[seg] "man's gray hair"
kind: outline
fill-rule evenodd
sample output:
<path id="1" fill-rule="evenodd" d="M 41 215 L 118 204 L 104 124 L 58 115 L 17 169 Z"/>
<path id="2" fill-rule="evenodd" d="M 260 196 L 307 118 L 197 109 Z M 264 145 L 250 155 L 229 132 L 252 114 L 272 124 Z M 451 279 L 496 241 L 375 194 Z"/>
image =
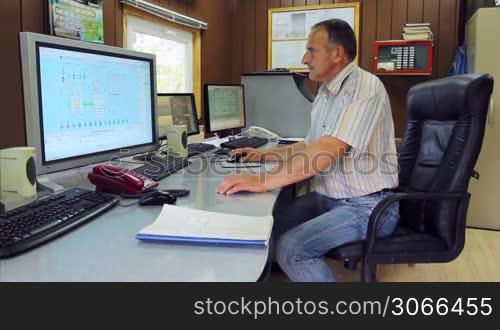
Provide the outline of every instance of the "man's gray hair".
<path id="1" fill-rule="evenodd" d="M 333 46 L 339 45 L 344 48 L 350 60 L 354 60 L 357 54 L 357 43 L 355 34 L 353 30 L 350 25 L 346 22 L 340 19 L 330 19 L 315 24 L 312 28 L 313 31 L 319 28 L 325 28 L 328 33 L 329 43 Z"/>

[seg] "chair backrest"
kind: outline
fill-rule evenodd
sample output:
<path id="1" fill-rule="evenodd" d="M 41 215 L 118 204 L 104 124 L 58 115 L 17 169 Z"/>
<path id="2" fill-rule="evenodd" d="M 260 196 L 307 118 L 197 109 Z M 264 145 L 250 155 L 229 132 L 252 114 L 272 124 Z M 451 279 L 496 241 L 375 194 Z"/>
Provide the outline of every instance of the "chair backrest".
<path id="1" fill-rule="evenodd" d="M 399 181 L 401 187 L 422 192 L 466 192 L 476 162 L 482 145 L 489 102 L 493 87 L 493 78 L 489 75 L 470 74 L 450 77 L 422 83 L 411 88 L 408 93 L 407 101 L 408 121 L 406 131 L 401 144 L 398 162 L 400 167 Z M 455 230 L 456 202 L 422 202 L 405 202 L 401 204 L 402 218 L 415 229 L 422 232 L 430 232 L 442 238 L 449 244 L 453 244 L 453 234 Z"/>

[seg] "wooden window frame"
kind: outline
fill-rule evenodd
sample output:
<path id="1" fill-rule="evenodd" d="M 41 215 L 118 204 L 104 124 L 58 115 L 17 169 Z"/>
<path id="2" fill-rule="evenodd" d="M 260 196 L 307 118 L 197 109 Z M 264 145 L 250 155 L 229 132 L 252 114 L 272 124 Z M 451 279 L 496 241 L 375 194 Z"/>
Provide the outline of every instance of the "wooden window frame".
<path id="1" fill-rule="evenodd" d="M 127 38 L 128 34 L 127 19 L 128 16 L 133 16 L 169 27 L 189 32 L 193 34 L 193 71 L 192 69 L 193 77 L 193 91 L 195 98 L 198 120 L 201 116 L 201 39 L 201 31 L 197 29 L 188 27 L 184 25 L 174 23 L 154 15 L 129 6 L 124 6 L 123 14 L 123 47 L 127 49 Z"/>

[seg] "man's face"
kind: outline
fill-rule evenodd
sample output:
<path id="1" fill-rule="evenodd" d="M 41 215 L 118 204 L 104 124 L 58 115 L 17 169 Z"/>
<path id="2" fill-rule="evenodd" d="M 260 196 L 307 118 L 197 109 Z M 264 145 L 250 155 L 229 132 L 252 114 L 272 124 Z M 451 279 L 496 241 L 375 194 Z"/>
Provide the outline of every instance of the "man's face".
<path id="1" fill-rule="evenodd" d="M 338 47 L 333 47 L 329 44 L 328 37 L 328 32 L 323 28 L 318 28 L 309 35 L 305 53 L 301 62 L 309 67 L 309 79 L 322 82 L 331 79 L 337 71 L 336 69 L 341 61 L 341 57 L 338 51 Z"/>

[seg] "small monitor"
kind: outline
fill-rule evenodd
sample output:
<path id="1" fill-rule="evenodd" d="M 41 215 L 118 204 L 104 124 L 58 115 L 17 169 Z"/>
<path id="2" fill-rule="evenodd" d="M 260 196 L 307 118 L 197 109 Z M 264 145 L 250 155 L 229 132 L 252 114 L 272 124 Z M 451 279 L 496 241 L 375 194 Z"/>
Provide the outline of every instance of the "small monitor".
<path id="1" fill-rule="evenodd" d="M 192 93 L 159 93 L 157 99 L 157 108 L 159 127 L 159 133 L 160 137 L 165 137 L 166 127 L 171 124 L 176 125 L 187 125 L 187 136 L 195 135 L 200 133 L 195 101 L 194 94 Z"/>
<path id="2" fill-rule="evenodd" d="M 211 133 L 220 133 L 220 136 L 226 136 L 230 134 L 232 130 L 237 129 L 244 128 L 246 124 L 244 94 L 244 89 L 243 85 L 225 85 L 207 84 L 204 86 L 205 108 L 205 123 L 207 131 Z"/>
<path id="3" fill-rule="evenodd" d="M 105 161 L 117 156 L 125 156 L 158 149 L 158 138 L 156 118 L 155 56 L 124 49 L 26 32 L 20 33 L 25 107 L 26 133 L 29 146 L 35 147 L 37 151 L 36 164 L 38 174 L 48 173 Z"/>

